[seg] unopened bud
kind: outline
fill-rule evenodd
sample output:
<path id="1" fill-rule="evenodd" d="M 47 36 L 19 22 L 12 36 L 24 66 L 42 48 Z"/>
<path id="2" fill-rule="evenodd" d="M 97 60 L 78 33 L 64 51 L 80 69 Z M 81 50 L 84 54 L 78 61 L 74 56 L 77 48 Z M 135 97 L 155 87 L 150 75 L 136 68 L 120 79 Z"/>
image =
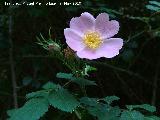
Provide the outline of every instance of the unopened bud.
<path id="1" fill-rule="evenodd" d="M 58 45 L 58 44 L 54 42 L 55 43 L 50 43 L 48 46 L 48 50 L 51 51 L 52 50 L 56 51 L 60 51 L 61 49 L 60 45 Z"/>

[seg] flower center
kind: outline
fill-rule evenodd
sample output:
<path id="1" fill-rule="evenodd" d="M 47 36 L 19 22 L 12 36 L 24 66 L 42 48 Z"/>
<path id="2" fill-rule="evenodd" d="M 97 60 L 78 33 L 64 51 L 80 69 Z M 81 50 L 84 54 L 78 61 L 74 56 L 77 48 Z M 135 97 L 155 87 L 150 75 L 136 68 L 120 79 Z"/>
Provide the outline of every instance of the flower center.
<path id="1" fill-rule="evenodd" d="M 85 34 L 83 39 L 86 46 L 91 49 L 98 49 L 96 48 L 100 47 L 101 43 L 102 45 L 102 39 L 101 41 L 100 34 L 97 32 L 88 32 Z"/>

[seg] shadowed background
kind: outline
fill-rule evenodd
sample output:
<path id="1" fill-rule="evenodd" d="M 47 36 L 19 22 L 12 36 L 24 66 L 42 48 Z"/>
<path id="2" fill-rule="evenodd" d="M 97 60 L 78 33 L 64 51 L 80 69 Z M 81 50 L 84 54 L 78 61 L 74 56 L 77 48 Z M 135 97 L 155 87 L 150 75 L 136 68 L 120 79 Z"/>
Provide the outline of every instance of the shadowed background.
<path id="1" fill-rule="evenodd" d="M 69 26 L 69 22 L 72 17 L 77 17 L 83 12 L 89 12 L 96 16 L 102 12 L 110 13 L 111 19 L 117 19 L 120 23 L 120 30 L 116 37 L 120 37 L 124 39 L 124 46 L 119 55 L 112 59 L 107 59 L 103 58 L 87 62 L 97 68 L 97 72 L 90 73 L 89 79 L 95 80 L 99 87 L 93 87 L 87 88 L 87 94 L 92 97 L 102 97 L 111 95 L 115 95 L 121 98 L 119 103 L 122 107 L 126 104 L 135 104 L 148 103 L 156 106 L 158 110 L 160 96 L 158 92 L 159 91 L 160 79 L 159 73 L 160 69 L 160 34 L 156 34 L 156 30 L 160 28 L 160 16 L 156 15 L 148 22 L 145 21 L 144 17 L 149 18 L 153 13 L 144 7 L 148 4 L 148 0 L 122 0 L 121 2 L 116 0 L 97 0 L 91 1 L 87 0 L 81 1 L 81 6 L 58 6 L 60 5 L 52 6 L 28 6 L 12 7 L 4 6 L 4 0 L 0 1 L 0 109 L 0 119 L 7 119 L 6 110 L 14 108 L 13 96 L 13 79 L 15 79 L 17 86 L 16 85 L 18 106 L 22 106 L 25 101 L 25 95 L 30 92 L 39 90 L 42 85 L 48 81 L 56 81 L 56 73 L 61 72 L 70 72 L 62 63 L 55 59 L 45 56 L 49 53 L 36 43 L 37 41 L 36 36 L 42 33 L 44 37 L 48 38 L 48 31 L 51 26 L 51 31 L 52 39 L 57 39 L 63 44 L 65 49 L 67 46 L 64 37 L 63 30 Z M 12 26 L 10 29 L 9 18 L 12 15 Z M 51 115 L 43 117 L 49 119 L 54 118 L 51 111 Z M 41 0 L 42 4 L 48 2 L 47 0 Z M 7 32 L 11 29 L 11 33 Z M 12 64 L 14 69 L 12 71 Z M 68 119 L 67 117 L 63 119 Z"/>

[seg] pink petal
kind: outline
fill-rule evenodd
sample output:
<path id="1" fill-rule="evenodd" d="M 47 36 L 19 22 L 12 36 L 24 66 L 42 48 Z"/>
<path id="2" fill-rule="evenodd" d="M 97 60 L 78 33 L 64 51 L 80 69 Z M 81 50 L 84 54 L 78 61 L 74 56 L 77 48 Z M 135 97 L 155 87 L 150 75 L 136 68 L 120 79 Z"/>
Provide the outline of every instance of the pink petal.
<path id="1" fill-rule="evenodd" d="M 99 14 L 96 19 L 95 28 L 96 30 L 100 32 L 103 38 L 108 38 L 112 37 L 116 34 L 118 33 L 119 29 L 119 22 L 115 20 L 114 20 L 109 21 L 109 19 L 108 14 L 104 13 L 100 14 Z"/>
<path id="2" fill-rule="evenodd" d="M 82 13 L 80 17 L 72 18 L 70 22 L 70 28 L 76 30 L 79 34 L 83 35 L 84 33 L 85 32 L 89 30 L 93 30 L 94 29 L 95 19 L 90 13 L 86 12 L 83 12 L 85 13 Z"/>
<path id="3" fill-rule="evenodd" d="M 66 42 L 70 48 L 74 50 L 75 51 L 79 51 L 83 49 L 84 49 L 85 46 L 84 45 L 82 39 L 83 38 L 78 35 L 77 34 L 75 31 L 69 28 L 65 28 L 67 29 L 64 29 L 64 33 L 66 41 Z"/>
<path id="4" fill-rule="evenodd" d="M 97 50 L 97 54 L 99 54 L 99 55 L 107 58 L 111 58 L 119 54 L 119 50 L 122 48 L 123 44 L 123 40 L 120 38 L 109 38 L 111 39 L 104 40 L 104 42 L 101 47 Z"/>
<path id="5" fill-rule="evenodd" d="M 98 23 L 104 21 L 104 22 L 108 22 L 109 20 L 109 15 L 106 13 L 103 13 L 99 14 L 96 18 L 96 22 Z"/>
<path id="6" fill-rule="evenodd" d="M 101 57 L 99 54 L 98 55 L 96 51 L 91 50 L 87 48 L 83 49 L 82 51 L 78 51 L 77 54 L 78 57 L 82 58 L 91 59 L 89 60 L 100 58 Z"/>

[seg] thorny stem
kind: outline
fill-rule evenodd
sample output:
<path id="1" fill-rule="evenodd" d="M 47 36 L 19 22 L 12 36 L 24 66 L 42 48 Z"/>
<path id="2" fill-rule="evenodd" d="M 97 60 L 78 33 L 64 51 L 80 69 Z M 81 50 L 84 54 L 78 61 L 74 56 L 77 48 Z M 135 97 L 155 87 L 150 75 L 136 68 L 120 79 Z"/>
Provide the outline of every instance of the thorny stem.
<path id="1" fill-rule="evenodd" d="M 75 113 L 79 120 L 81 120 L 82 119 L 80 113 L 76 110 L 75 109 Z"/>
<path id="2" fill-rule="evenodd" d="M 136 34 L 131 37 L 129 37 L 127 41 L 124 43 L 127 43 L 131 40 L 136 38 L 144 34 L 147 30 L 144 30 Z"/>
<path id="3" fill-rule="evenodd" d="M 160 12 L 156 12 L 154 13 L 149 17 L 151 18 L 155 16 L 156 15 L 160 15 Z"/>
<path id="4" fill-rule="evenodd" d="M 62 86 L 64 87 L 71 83 L 71 81 L 69 81 L 67 82 Z"/>
<path id="5" fill-rule="evenodd" d="M 10 44 L 9 55 L 10 66 L 11 74 L 12 83 L 13 91 L 13 96 L 14 108 L 18 108 L 17 91 L 17 88 L 16 90 L 17 86 L 16 79 L 15 71 L 15 67 L 13 57 L 13 48 L 12 33 L 12 27 L 13 21 L 11 13 L 10 12 L 9 19 L 9 40 Z M 13 0 L 10 0 L 10 4 L 12 1 Z M 9 7 L 9 11 L 12 11 L 10 9 Z"/>
<path id="6" fill-rule="evenodd" d="M 155 106 L 156 101 L 157 89 L 158 78 L 159 72 L 160 62 L 159 62 L 156 69 L 155 74 L 153 85 L 152 99 L 151 104 Z"/>

